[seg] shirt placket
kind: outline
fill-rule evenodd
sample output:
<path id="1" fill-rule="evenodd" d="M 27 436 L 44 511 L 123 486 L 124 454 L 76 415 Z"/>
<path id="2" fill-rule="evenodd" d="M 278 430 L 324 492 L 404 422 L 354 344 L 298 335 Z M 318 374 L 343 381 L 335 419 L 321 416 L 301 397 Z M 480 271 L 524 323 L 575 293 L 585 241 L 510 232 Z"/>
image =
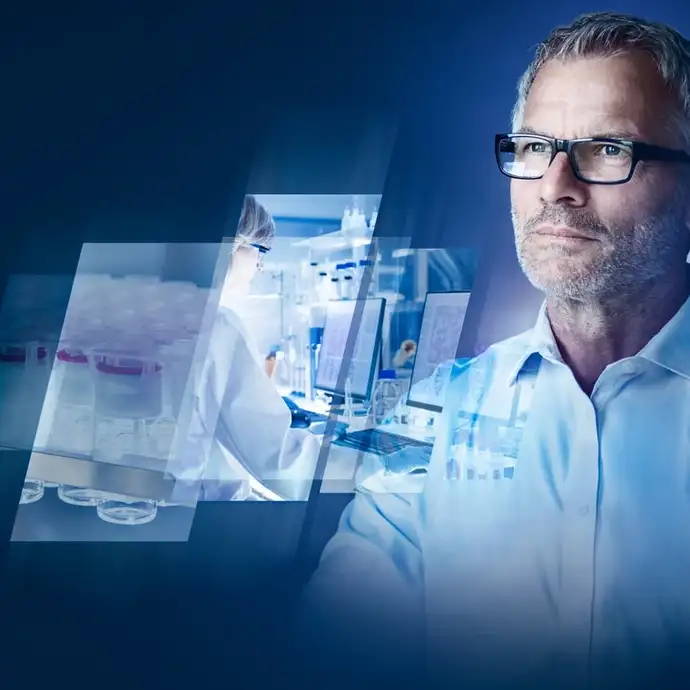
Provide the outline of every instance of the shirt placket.
<path id="1" fill-rule="evenodd" d="M 573 444 L 569 475 L 564 494 L 562 533 L 562 553 L 560 614 L 566 646 L 575 663 L 567 665 L 569 673 L 577 673 L 582 676 L 577 680 L 578 687 L 586 687 L 591 649 L 592 622 L 595 580 L 595 561 L 600 448 L 597 418 L 595 406 L 584 396 L 579 396 L 574 408 Z"/>

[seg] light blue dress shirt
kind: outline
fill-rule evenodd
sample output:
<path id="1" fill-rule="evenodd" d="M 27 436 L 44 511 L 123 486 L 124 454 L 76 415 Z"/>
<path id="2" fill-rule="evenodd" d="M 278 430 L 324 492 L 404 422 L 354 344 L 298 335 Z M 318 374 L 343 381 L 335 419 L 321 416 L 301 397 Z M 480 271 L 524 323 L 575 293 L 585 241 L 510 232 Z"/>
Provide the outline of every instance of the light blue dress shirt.
<path id="1" fill-rule="evenodd" d="M 551 687 L 605 687 L 628 674 L 647 687 L 657 686 L 660 670 L 670 671 L 690 637 L 690 300 L 638 355 L 608 365 L 589 396 L 582 391 L 558 352 L 543 306 L 534 329 L 496 345 L 471 362 L 455 366 L 443 395 L 443 411 L 426 477 L 410 476 L 408 485 L 390 493 L 385 482 L 367 484 L 349 504 L 305 594 L 305 611 L 322 608 L 324 625 L 344 654 L 353 654 L 358 642 L 385 665 L 409 662 L 412 650 L 424 651 L 430 672 L 444 678 L 455 676 L 483 685 L 487 682 L 546 682 Z"/>

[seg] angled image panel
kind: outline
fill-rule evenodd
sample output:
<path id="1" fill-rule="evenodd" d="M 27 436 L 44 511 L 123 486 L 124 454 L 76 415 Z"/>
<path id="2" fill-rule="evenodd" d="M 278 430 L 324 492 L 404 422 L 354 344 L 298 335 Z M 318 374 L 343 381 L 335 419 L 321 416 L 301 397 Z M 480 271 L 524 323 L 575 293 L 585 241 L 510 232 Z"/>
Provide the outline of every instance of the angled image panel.
<path id="1" fill-rule="evenodd" d="M 193 517 L 194 503 L 171 506 L 174 483 L 167 473 L 167 461 L 177 429 L 180 408 L 202 330 L 203 312 L 212 292 L 192 282 L 164 280 L 169 251 L 167 244 L 93 244 L 84 245 L 75 278 L 69 281 L 68 303 L 63 322 L 33 335 L 22 358 L 20 351 L 8 350 L 4 359 L 18 385 L 3 396 L 6 423 L 13 413 L 26 416 L 22 395 L 38 405 L 38 424 L 25 432 L 19 424 L 3 424 L 3 444 L 12 448 L 32 451 L 13 535 L 15 541 L 186 541 Z M 32 395 L 31 384 L 43 376 L 45 396 Z"/>

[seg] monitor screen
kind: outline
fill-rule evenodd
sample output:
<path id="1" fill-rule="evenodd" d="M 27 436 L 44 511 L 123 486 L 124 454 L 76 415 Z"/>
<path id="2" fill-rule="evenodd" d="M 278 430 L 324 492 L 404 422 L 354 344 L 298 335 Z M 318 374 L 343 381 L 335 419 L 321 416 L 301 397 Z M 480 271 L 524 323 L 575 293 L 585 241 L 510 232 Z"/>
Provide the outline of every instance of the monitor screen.
<path id="1" fill-rule="evenodd" d="M 366 300 L 345 300 L 329 302 L 320 350 L 315 382 L 315 389 L 339 396 L 345 396 L 345 381 L 349 376 L 351 396 L 357 400 L 369 400 L 374 379 L 377 372 L 385 303 L 385 299 L 368 299 Z M 360 319 L 353 325 L 358 328 L 347 372 L 343 366 L 348 338 L 356 314 Z"/>
<path id="2" fill-rule="evenodd" d="M 442 409 L 441 393 L 447 382 L 444 378 L 450 375 L 451 365 L 455 361 L 459 342 L 469 302 L 470 291 L 454 291 L 450 292 L 427 293 L 425 302 L 419 338 L 411 380 L 407 404 L 412 407 L 438 412 Z M 447 367 L 438 368 L 444 363 L 448 363 Z"/>

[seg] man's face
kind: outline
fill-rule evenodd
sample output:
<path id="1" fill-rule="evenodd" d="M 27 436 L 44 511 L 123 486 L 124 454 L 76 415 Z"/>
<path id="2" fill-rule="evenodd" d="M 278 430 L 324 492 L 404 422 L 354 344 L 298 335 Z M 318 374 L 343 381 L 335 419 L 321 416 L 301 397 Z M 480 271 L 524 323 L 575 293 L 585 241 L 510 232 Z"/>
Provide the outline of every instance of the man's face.
<path id="1" fill-rule="evenodd" d="M 630 182 L 618 185 L 594 185 L 581 182 L 574 176 L 564 153 L 559 153 L 544 176 L 538 180 L 511 180 L 512 214 L 518 257 L 524 272 L 533 284 L 548 295 L 590 303 L 633 290 L 661 276 L 680 259 L 684 261 L 690 247 L 687 220 L 688 200 L 682 197 L 677 166 L 664 163 L 639 162 Z M 605 136 L 631 139 L 672 148 L 681 148 L 665 127 L 673 103 L 650 58 L 642 53 L 632 53 L 613 58 L 547 62 L 539 72 L 528 95 L 522 126 L 535 133 L 565 139 Z M 561 236 L 564 229 L 584 235 L 587 239 Z"/>

